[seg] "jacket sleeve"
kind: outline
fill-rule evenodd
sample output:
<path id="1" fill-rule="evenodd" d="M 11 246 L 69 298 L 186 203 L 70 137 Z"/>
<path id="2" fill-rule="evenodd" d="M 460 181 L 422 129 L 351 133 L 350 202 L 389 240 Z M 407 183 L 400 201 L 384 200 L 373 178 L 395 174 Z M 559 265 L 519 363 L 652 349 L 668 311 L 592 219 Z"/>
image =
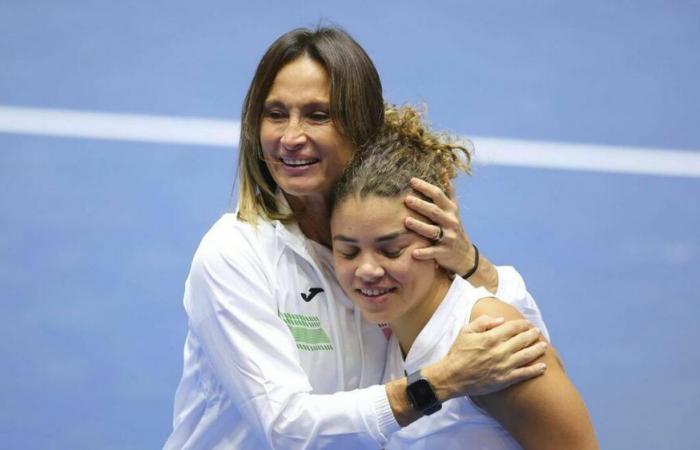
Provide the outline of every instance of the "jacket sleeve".
<path id="1" fill-rule="evenodd" d="M 190 320 L 191 331 L 197 335 L 217 380 L 252 428 L 273 448 L 287 449 L 308 448 L 374 448 L 382 446 L 392 432 L 399 428 L 392 413 L 384 387 L 379 385 L 364 389 L 327 395 L 314 395 L 309 380 L 300 364 L 294 339 L 287 325 L 279 318 L 271 284 L 262 263 L 249 243 L 244 241 L 234 252 L 222 252 L 218 246 L 206 241 L 206 236 L 195 255 L 185 289 L 185 304 Z"/>
<path id="2" fill-rule="evenodd" d="M 546 325 L 538 306 L 534 299 L 530 294 L 522 277 L 514 267 L 508 266 L 497 266 L 498 275 L 499 279 L 496 297 L 514 307 L 528 320 L 542 331 L 542 334 L 549 342 L 550 338 Z"/>

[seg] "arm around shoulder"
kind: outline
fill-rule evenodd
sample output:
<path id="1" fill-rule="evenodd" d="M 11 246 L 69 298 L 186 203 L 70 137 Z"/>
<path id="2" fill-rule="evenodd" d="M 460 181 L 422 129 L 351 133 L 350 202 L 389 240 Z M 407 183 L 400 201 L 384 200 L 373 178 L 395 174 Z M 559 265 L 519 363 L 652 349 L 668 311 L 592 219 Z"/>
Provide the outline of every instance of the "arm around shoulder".
<path id="1" fill-rule="evenodd" d="M 195 335 L 201 346 L 204 357 L 217 383 L 238 409 L 246 425 L 273 448 L 319 448 L 329 446 L 344 448 L 382 445 L 386 438 L 383 432 L 392 428 L 382 422 L 387 414 L 393 419 L 383 386 L 325 395 L 313 395 L 311 383 L 300 362 L 295 341 L 287 325 L 278 315 L 270 271 L 265 260 L 259 257 L 260 251 L 245 239 L 228 242 L 205 238 L 196 253 L 186 285 L 185 304 L 189 319 L 190 332 Z"/>

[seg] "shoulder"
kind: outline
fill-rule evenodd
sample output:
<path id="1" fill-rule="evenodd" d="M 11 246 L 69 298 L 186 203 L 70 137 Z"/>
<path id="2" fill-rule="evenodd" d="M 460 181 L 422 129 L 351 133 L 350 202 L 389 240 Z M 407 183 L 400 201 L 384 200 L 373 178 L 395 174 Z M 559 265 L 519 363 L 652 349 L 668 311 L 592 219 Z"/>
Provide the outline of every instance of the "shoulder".
<path id="1" fill-rule="evenodd" d="M 492 317 L 503 317 L 506 321 L 522 319 L 523 317 L 519 310 L 513 306 L 494 297 L 490 296 L 479 299 L 472 309 L 471 320 L 473 320 L 483 315 L 488 315 Z"/>
<path id="2" fill-rule="evenodd" d="M 184 304 L 190 318 L 198 323 L 204 318 L 211 316 L 214 312 L 234 308 L 250 308 L 249 302 L 270 299 L 272 295 L 272 287 L 276 284 L 275 272 L 268 256 L 271 238 L 274 234 L 274 228 L 271 224 L 261 222 L 257 227 L 239 220 L 232 214 L 224 214 L 210 229 L 202 239 L 194 255 L 185 286 Z"/>
<path id="3" fill-rule="evenodd" d="M 522 297 L 526 291 L 525 281 L 519 272 L 512 266 L 495 266 L 498 273 L 498 288 L 496 293 L 496 297 L 503 298 Z"/>
<path id="4" fill-rule="evenodd" d="M 206 261 L 219 258 L 236 260 L 263 253 L 274 243 L 274 225 L 264 221 L 254 224 L 238 220 L 233 213 L 227 213 L 217 220 L 203 237 L 195 253 L 195 261 Z"/>
<path id="5" fill-rule="evenodd" d="M 268 222 L 261 221 L 257 224 L 251 224 L 240 220 L 232 213 L 222 215 L 202 238 L 193 258 L 189 278 L 204 278 L 214 281 L 235 272 L 246 278 L 266 277 L 265 273 L 269 272 L 269 256 L 275 252 L 274 225 Z"/>
<path id="6" fill-rule="evenodd" d="M 466 321 L 470 321 L 469 316 L 483 298 L 489 298 L 494 297 L 492 293 L 482 287 L 476 287 L 467 281 L 460 277 L 455 277 L 452 282 L 451 286 L 444 299 L 442 304 L 447 305 L 454 310 L 455 314 L 459 317 L 466 317 Z"/>
<path id="7" fill-rule="evenodd" d="M 497 266 L 499 281 L 498 289 L 495 296 L 504 302 L 513 306 L 528 320 L 533 324 L 542 330 L 545 337 L 549 340 L 549 334 L 541 312 L 537 303 L 528 290 L 525 281 L 519 272 L 513 266 Z"/>

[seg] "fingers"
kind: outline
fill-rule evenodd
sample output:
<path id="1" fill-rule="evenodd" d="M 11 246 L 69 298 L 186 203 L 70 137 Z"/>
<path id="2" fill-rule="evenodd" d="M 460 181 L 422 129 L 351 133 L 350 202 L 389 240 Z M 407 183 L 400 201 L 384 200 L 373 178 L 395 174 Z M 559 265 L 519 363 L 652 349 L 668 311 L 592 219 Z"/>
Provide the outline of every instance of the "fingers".
<path id="1" fill-rule="evenodd" d="M 494 318 L 487 315 L 482 315 L 477 318 L 469 323 L 465 328 L 472 332 L 484 332 L 503 324 L 504 318 L 500 317 Z"/>
<path id="2" fill-rule="evenodd" d="M 488 333 L 495 341 L 507 341 L 514 337 L 531 330 L 536 330 L 531 332 L 539 336 L 539 329 L 533 328 L 531 323 L 523 318 L 518 320 L 512 320 L 507 322 L 502 326 L 492 329 Z M 532 336 L 528 333 L 517 342 L 523 341 Z M 522 348 L 528 344 L 523 344 L 521 348 Z"/>
<path id="3" fill-rule="evenodd" d="M 509 360 L 513 367 L 517 368 L 527 366 L 544 355 L 548 347 L 547 342 L 538 342 L 515 353 Z"/>
<path id="4" fill-rule="evenodd" d="M 436 224 L 444 227 L 453 226 L 452 220 L 455 216 L 453 212 L 456 209 L 450 205 L 442 206 L 435 202 L 435 204 L 412 195 L 407 195 L 405 201 L 407 206 L 414 211 L 427 218 Z M 446 201 L 451 203 L 451 201 L 445 197 Z"/>
<path id="5" fill-rule="evenodd" d="M 533 328 L 518 334 L 512 337 L 506 342 L 506 348 L 509 352 L 514 353 L 521 350 L 526 348 L 532 346 L 538 342 L 541 335 L 540 329 Z"/>
<path id="6" fill-rule="evenodd" d="M 445 193 L 441 188 L 418 178 L 411 178 L 411 187 L 431 199 L 439 208 L 446 209 L 454 209 L 456 206 Z"/>
<path id="7" fill-rule="evenodd" d="M 440 227 L 436 225 L 429 224 L 411 217 L 407 217 L 405 221 L 405 227 L 416 233 L 431 240 L 435 239 L 439 236 L 440 232 Z"/>
<path id="8" fill-rule="evenodd" d="M 437 247 L 431 246 L 420 249 L 413 250 L 412 255 L 416 260 L 422 260 L 435 259 L 437 252 Z"/>
<path id="9" fill-rule="evenodd" d="M 504 387 L 505 387 L 525 381 L 541 375 L 546 371 L 547 367 L 545 363 L 539 363 L 532 365 L 518 368 L 511 371 L 505 376 L 504 381 Z"/>

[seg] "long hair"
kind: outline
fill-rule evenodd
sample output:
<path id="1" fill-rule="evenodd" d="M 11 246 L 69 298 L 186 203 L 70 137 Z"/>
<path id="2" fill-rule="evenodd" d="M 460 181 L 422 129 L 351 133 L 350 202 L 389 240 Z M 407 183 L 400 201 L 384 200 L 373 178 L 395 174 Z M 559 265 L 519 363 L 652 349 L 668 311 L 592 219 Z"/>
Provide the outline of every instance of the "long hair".
<path id="1" fill-rule="evenodd" d="M 314 30 L 302 28 L 293 30 L 279 37 L 268 49 L 259 63 L 243 103 L 239 149 L 238 172 L 240 183 L 238 202 L 238 218 L 250 222 L 256 222 L 258 218 L 287 221 L 291 219 L 291 214 L 282 211 L 275 194 L 277 186 L 264 161 L 260 140 L 260 129 L 264 103 L 278 72 L 287 64 L 303 56 L 309 57 L 323 66 L 330 77 L 330 115 L 337 130 L 354 144 L 356 148 L 366 143 L 383 126 L 384 108 L 381 83 L 377 70 L 368 55 L 350 35 L 338 28 L 321 27 Z"/>

